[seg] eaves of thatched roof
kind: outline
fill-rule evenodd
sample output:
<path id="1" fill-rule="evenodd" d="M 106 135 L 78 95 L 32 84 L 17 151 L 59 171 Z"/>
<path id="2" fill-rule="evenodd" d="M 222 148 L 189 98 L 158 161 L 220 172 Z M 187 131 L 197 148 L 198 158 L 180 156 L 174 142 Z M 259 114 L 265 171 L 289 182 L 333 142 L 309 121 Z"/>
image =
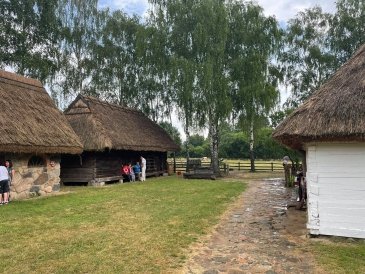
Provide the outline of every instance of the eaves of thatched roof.
<path id="1" fill-rule="evenodd" d="M 304 143 L 315 142 L 365 142 L 365 45 L 363 45 L 338 71 L 307 100 L 277 126 L 273 133 L 273 138 L 290 147 L 296 149 L 302 149 Z"/>
<path id="2" fill-rule="evenodd" d="M 57 109 L 54 103 L 40 82 L 34 79 L 30 79 L 16 74 L 0 70 L 0 130 L 1 134 L 0 143 L 0 152 L 21 153 L 65 153 L 76 154 L 82 152 L 82 145 L 78 137 L 68 123 L 61 111 Z"/>
<path id="3" fill-rule="evenodd" d="M 84 146 L 84 151 L 104 151 L 105 149 L 141 151 L 174 151 L 179 150 L 179 147 L 161 127 L 152 121 L 140 111 L 114 104 L 107 103 L 92 97 L 79 95 L 64 112 L 66 117 L 76 133 L 80 138 Z"/>

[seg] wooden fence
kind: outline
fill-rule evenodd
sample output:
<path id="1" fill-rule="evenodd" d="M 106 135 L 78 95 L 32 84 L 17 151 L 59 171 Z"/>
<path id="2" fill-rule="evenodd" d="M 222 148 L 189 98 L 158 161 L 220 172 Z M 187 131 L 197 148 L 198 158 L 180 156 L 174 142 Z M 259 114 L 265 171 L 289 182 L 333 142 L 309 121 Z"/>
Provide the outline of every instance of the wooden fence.
<path id="1" fill-rule="evenodd" d="M 258 171 L 264 171 L 270 172 L 279 171 L 284 171 L 283 166 L 281 163 L 273 162 L 267 161 L 269 162 L 257 161 L 259 162 L 255 162 L 255 170 Z M 244 162 L 233 162 L 235 163 L 230 163 L 229 166 L 230 170 L 237 170 L 250 171 L 251 167 L 250 163 Z"/>
<path id="2" fill-rule="evenodd" d="M 278 162 L 270 161 L 264 161 L 260 160 L 255 162 L 255 170 L 259 172 L 267 172 L 284 171 L 282 163 Z M 240 161 L 235 162 L 231 160 L 229 161 L 220 163 L 220 170 L 226 172 L 227 170 L 234 171 L 232 170 L 239 171 L 250 171 L 251 167 L 249 162 L 245 161 L 244 162 Z M 177 159 L 175 163 L 176 163 L 176 168 L 175 172 L 185 172 L 186 170 L 186 160 L 183 160 Z M 202 167 L 208 167 L 210 166 L 210 162 L 202 161 L 201 164 Z M 168 159 L 168 162 L 169 166 L 173 168 L 174 164 L 174 160 L 172 159 Z"/>

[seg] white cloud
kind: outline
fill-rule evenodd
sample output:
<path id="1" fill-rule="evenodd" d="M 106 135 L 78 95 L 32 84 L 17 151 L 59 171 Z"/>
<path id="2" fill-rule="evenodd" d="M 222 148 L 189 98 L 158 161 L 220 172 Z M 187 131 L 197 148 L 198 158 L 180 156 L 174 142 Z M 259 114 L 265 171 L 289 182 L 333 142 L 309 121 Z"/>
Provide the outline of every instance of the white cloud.
<path id="1" fill-rule="evenodd" d="M 255 0 L 259 5 L 264 8 L 264 13 L 267 15 L 274 15 L 279 22 L 286 22 L 290 19 L 295 17 L 298 12 L 316 6 L 320 6 L 324 12 L 335 13 L 335 0 L 303 0 L 299 1 L 295 0 Z"/>
<path id="2" fill-rule="evenodd" d="M 317 5 L 322 7 L 323 11 L 333 13 L 335 10 L 335 0 L 300 0 L 302 1 L 294 0 L 255 0 L 259 5 L 263 7 L 266 15 L 275 15 L 275 16 L 279 22 L 286 22 L 290 19 L 294 17 L 299 11 L 304 11 L 305 9 L 313 7 Z M 124 10 L 127 14 L 131 15 L 136 14 L 140 16 L 145 16 L 149 6 L 148 0 L 99 0 L 99 7 L 104 8 L 108 7 L 113 10 L 116 9 L 120 9 Z"/>
<path id="3" fill-rule="evenodd" d="M 148 5 L 148 0 L 100 0 L 99 3 L 99 7 L 104 8 L 105 8 L 109 7 L 111 10 L 120 9 L 130 15 L 136 14 L 140 16 L 144 16 L 146 14 L 149 4 Z"/>

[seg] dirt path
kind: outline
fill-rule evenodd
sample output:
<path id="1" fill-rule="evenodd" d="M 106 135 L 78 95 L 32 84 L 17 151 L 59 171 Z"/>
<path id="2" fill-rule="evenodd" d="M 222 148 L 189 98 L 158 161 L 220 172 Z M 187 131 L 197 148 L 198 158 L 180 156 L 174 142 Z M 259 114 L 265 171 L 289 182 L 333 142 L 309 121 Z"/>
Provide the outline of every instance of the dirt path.
<path id="1" fill-rule="evenodd" d="M 212 234 L 203 239 L 191 249 L 191 254 L 182 272 L 191 274 L 200 273 L 208 274 L 223 273 L 235 274 L 242 273 L 265 273 L 269 274 L 280 273 L 321 273 L 315 267 L 313 257 L 309 251 L 305 228 L 306 212 L 298 211 L 293 208 L 286 209 L 286 205 L 294 198 L 293 191 L 285 188 L 282 179 L 250 181 L 246 190 L 232 207 L 228 210 L 214 230 Z"/>

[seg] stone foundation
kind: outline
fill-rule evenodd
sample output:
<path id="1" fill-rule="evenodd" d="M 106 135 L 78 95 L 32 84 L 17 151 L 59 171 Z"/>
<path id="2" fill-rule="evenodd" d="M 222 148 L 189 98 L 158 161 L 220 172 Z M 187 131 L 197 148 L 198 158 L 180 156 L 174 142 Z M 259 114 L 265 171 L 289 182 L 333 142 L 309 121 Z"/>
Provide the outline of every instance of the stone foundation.
<path id="1" fill-rule="evenodd" d="M 60 190 L 60 157 L 45 155 L 40 156 L 44 161 L 44 165 L 40 166 L 28 166 L 28 162 L 32 155 L 13 155 L 6 158 L 12 160 L 15 173 L 13 180 L 10 187 L 10 194 L 11 200 L 14 200 L 47 195 Z"/>

